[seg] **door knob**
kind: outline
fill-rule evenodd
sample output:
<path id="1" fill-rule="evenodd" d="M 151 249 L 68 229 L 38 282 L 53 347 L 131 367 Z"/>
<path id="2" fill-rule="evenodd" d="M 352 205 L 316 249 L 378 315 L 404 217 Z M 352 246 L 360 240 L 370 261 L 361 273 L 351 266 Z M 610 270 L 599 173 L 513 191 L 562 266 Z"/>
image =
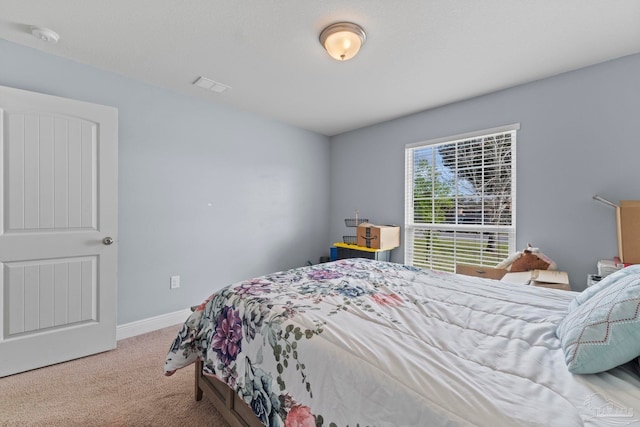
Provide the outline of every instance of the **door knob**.
<path id="1" fill-rule="evenodd" d="M 114 241 L 112 237 L 106 237 L 101 241 L 106 245 L 111 245 Z"/>

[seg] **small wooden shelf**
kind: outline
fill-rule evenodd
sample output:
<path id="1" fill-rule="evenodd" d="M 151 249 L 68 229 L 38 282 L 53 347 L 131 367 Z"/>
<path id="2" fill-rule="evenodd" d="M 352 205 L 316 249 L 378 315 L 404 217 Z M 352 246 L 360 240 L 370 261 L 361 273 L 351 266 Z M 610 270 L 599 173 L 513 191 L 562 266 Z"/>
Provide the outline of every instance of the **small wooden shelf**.
<path id="1" fill-rule="evenodd" d="M 338 242 L 333 245 L 338 248 L 337 259 L 360 258 L 372 259 L 380 261 L 390 261 L 390 254 L 393 249 L 379 249 L 369 248 L 352 244 Z"/>
<path id="2" fill-rule="evenodd" d="M 333 245 L 339 248 L 344 248 L 362 251 L 369 252 L 376 252 L 389 251 L 393 249 L 379 249 L 371 248 L 360 246 L 354 244 L 350 244 L 339 242 L 335 243 Z"/>

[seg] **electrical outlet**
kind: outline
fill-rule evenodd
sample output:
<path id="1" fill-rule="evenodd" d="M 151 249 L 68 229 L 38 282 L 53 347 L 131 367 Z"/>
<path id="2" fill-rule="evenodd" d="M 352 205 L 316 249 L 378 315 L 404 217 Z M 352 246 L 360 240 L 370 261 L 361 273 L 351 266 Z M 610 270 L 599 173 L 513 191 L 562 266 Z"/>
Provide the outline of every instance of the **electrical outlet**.
<path id="1" fill-rule="evenodd" d="M 171 276 L 170 279 L 170 289 L 176 289 L 180 287 L 180 276 Z"/>

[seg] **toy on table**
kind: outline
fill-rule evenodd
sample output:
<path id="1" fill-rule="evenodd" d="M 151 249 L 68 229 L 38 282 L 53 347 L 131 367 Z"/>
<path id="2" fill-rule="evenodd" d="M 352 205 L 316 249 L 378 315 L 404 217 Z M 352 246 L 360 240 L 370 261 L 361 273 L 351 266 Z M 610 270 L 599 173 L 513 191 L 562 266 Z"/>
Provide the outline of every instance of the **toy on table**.
<path id="1" fill-rule="evenodd" d="M 527 247 L 521 252 L 515 253 L 496 265 L 496 268 L 506 269 L 510 272 L 521 272 L 539 269 L 540 270 L 556 270 L 557 266 L 555 262 L 540 252 L 539 248 L 535 248 L 529 243 Z"/>

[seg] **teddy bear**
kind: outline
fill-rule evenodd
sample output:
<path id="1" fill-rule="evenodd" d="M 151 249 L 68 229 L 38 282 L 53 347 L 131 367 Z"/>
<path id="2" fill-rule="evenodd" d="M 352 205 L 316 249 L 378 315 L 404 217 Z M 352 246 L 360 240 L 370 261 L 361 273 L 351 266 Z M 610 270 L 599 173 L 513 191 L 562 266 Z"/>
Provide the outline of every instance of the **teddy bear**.
<path id="1" fill-rule="evenodd" d="M 535 248 L 529 243 L 527 247 L 521 252 L 515 253 L 496 265 L 496 268 L 505 269 L 511 272 L 521 272 L 539 269 L 542 270 L 556 270 L 557 266 L 555 262 L 540 252 L 538 248 Z"/>

